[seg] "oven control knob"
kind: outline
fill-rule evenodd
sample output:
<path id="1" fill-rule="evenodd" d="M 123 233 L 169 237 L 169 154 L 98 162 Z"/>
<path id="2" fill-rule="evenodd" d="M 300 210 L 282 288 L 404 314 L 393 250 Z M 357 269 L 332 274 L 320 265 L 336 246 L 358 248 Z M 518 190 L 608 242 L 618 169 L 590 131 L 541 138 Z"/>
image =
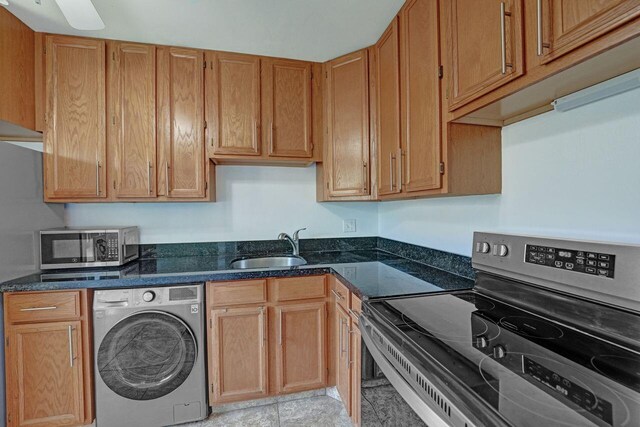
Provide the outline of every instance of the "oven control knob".
<path id="1" fill-rule="evenodd" d="M 485 254 L 490 252 L 490 247 L 489 243 L 485 242 L 477 242 L 476 247 L 476 252 Z"/>
<path id="2" fill-rule="evenodd" d="M 487 338 L 483 335 L 481 335 L 476 337 L 476 347 L 480 349 L 486 348 L 488 344 Z"/>
<path id="3" fill-rule="evenodd" d="M 508 255 L 508 247 L 504 244 L 495 244 L 493 248 L 493 254 L 494 256 L 505 257 Z"/>
<path id="4" fill-rule="evenodd" d="M 154 300 L 156 296 L 155 292 L 151 291 L 147 291 L 143 293 L 142 297 L 143 301 L 148 302 L 150 302 Z"/>
<path id="5" fill-rule="evenodd" d="M 506 355 L 506 349 L 501 345 L 495 345 L 497 346 L 493 347 L 493 355 L 495 359 L 501 359 L 505 357 Z"/>

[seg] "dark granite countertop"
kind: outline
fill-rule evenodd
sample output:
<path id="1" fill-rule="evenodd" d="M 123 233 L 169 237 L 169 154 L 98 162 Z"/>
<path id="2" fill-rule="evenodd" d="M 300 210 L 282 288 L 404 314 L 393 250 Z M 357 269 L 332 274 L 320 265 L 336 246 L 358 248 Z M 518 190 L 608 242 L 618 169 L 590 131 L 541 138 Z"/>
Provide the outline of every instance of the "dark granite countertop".
<path id="1" fill-rule="evenodd" d="M 473 280 L 418 262 L 413 261 L 378 249 L 365 250 L 310 252 L 300 254 L 309 262 L 306 266 L 281 268 L 241 270 L 229 270 L 229 264 L 238 255 L 168 257 L 135 261 L 122 267 L 89 271 L 69 270 L 59 270 L 36 273 L 0 284 L 0 292 L 93 288 L 97 289 L 162 286 L 197 282 L 238 280 L 245 279 L 335 274 L 363 299 L 453 290 L 468 289 L 473 286 Z"/>

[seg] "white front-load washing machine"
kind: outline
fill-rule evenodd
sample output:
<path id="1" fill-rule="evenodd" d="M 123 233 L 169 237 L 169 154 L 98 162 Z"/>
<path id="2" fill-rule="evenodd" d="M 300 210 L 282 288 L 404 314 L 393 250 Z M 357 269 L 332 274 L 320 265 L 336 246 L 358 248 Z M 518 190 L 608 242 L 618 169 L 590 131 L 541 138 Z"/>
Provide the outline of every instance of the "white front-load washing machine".
<path id="1" fill-rule="evenodd" d="M 208 413 L 206 381 L 203 297 L 203 284 L 131 289 L 99 290 L 95 292 L 93 305 L 95 369 L 96 423 L 98 427 L 158 427 L 205 419 Z"/>

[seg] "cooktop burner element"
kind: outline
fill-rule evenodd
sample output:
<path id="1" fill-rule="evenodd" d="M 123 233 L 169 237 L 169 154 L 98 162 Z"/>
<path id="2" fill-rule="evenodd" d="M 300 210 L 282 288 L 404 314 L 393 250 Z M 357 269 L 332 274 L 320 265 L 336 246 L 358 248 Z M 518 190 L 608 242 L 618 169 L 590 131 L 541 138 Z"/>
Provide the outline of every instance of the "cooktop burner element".
<path id="1" fill-rule="evenodd" d="M 636 380 L 635 389 L 640 389 L 640 355 L 636 355 L 633 357 L 606 354 L 592 357 L 591 362 L 592 366 L 600 373 L 605 376 L 614 380 L 620 380 L 622 376 L 628 379 L 629 375 Z"/>
<path id="2" fill-rule="evenodd" d="M 529 316 L 505 316 L 498 321 L 499 325 L 511 331 L 523 336 L 541 339 L 556 339 L 561 338 L 564 334 L 562 330 L 550 322 Z"/>

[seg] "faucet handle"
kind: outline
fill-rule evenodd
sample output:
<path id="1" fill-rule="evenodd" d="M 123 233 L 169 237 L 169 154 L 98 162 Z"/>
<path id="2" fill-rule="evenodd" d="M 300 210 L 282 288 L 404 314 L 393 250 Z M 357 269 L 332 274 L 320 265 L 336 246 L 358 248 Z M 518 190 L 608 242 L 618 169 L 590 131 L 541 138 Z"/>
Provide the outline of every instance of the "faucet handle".
<path id="1" fill-rule="evenodd" d="M 296 230 L 293 234 L 293 240 L 298 240 L 299 238 L 299 232 L 302 231 L 306 230 L 308 228 L 303 228 Z"/>

